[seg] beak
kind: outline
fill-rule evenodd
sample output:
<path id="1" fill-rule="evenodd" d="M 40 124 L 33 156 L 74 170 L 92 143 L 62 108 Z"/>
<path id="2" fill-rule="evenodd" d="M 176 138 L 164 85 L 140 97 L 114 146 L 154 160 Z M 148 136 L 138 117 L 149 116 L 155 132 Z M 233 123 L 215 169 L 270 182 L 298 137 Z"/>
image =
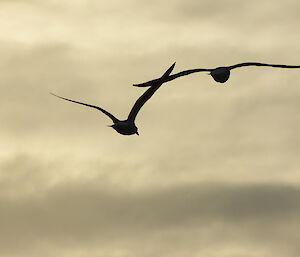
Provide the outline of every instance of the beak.
<path id="1" fill-rule="evenodd" d="M 139 137 L 139 133 L 137 132 L 136 133 Z"/>

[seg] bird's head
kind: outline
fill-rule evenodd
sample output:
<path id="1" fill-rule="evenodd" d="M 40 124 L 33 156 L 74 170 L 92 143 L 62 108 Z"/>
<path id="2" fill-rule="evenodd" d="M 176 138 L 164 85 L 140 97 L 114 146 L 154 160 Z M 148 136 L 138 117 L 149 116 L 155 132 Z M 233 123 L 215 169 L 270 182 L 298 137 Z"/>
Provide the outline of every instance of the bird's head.
<path id="1" fill-rule="evenodd" d="M 135 134 L 139 136 L 138 128 L 137 128 L 135 124 L 133 124 L 133 126 L 132 130 L 133 134 Z"/>
<path id="2" fill-rule="evenodd" d="M 226 67 L 219 67 L 215 69 L 210 72 L 210 74 L 216 82 L 223 83 L 224 83 L 229 79 L 230 75 L 230 70 Z"/>

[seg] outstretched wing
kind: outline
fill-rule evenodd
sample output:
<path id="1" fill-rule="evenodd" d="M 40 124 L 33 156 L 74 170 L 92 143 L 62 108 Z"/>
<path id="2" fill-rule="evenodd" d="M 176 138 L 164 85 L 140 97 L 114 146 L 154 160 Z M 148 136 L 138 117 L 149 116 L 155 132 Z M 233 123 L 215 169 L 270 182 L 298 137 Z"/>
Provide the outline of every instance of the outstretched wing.
<path id="1" fill-rule="evenodd" d="M 232 69 L 240 67 L 249 66 L 267 66 L 271 67 L 286 68 L 300 68 L 300 66 L 298 65 L 290 65 L 274 64 L 270 64 L 255 62 L 244 62 L 246 63 L 235 64 L 237 65 L 228 66 L 229 69 Z"/>
<path id="2" fill-rule="evenodd" d="M 191 70 L 186 70 L 166 77 L 165 78 L 163 82 L 164 83 L 173 80 L 179 77 L 188 75 L 193 73 L 207 71 L 212 71 L 212 69 L 189 69 Z M 133 84 L 133 86 L 140 87 L 147 87 L 155 85 L 153 84 L 157 84 L 161 83 L 162 78 L 158 78 L 144 83 L 137 84 Z"/>
<path id="3" fill-rule="evenodd" d="M 131 110 L 128 116 L 128 120 L 132 121 L 132 123 L 135 119 L 137 115 L 137 114 L 141 108 L 146 102 L 146 101 L 150 99 L 153 94 L 154 94 L 156 90 L 158 90 L 160 86 L 164 83 L 169 76 L 173 69 L 174 69 L 175 63 L 162 75 L 162 77 L 158 79 L 153 81 L 152 84 L 149 89 L 146 90 L 143 94 L 143 95 L 138 98 Z"/>
<path id="4" fill-rule="evenodd" d="M 118 122 L 119 120 L 110 113 L 103 109 L 97 106 L 92 105 L 76 101 L 69 99 L 56 95 L 52 93 L 51 94 L 53 95 L 64 100 L 79 104 L 93 108 L 94 108 L 101 111 L 102 112 L 110 118 L 111 118 L 114 123 Z"/>

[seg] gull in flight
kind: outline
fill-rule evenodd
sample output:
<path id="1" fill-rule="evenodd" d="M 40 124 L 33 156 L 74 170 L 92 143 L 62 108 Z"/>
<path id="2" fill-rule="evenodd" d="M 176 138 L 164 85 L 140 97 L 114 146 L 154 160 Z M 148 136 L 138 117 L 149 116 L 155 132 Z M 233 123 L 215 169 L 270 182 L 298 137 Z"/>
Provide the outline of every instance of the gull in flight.
<path id="1" fill-rule="evenodd" d="M 52 93 L 51 94 L 55 96 L 64 100 L 79 104 L 93 108 L 94 108 L 100 111 L 106 115 L 113 121 L 113 125 L 109 126 L 114 129 L 119 133 L 125 135 L 131 135 L 135 134 L 139 135 L 138 130 L 138 129 L 135 124 L 135 119 L 138 113 L 141 108 L 152 96 L 155 92 L 161 86 L 172 71 L 175 65 L 175 62 L 162 76 L 161 78 L 152 83 L 150 88 L 145 91 L 137 100 L 131 110 L 126 120 L 120 120 L 118 119 L 113 115 L 107 111 L 98 106 L 88 104 L 76 101 L 59 96 Z"/>
<path id="2" fill-rule="evenodd" d="M 224 83 L 229 79 L 230 75 L 230 71 L 236 68 L 248 66 L 264 66 L 282 68 L 300 68 L 300 66 L 288 65 L 274 64 L 270 64 L 254 62 L 244 62 L 246 63 L 242 63 L 230 66 L 219 67 L 211 69 L 205 69 L 203 68 L 186 70 L 169 76 L 166 78 L 164 82 L 167 82 L 175 79 L 179 77 L 188 75 L 193 73 L 200 72 L 209 72 L 209 75 L 211 75 L 215 81 L 220 83 Z M 139 87 L 147 87 L 151 85 L 160 79 L 155 79 L 144 83 L 136 84 L 132 85 L 134 86 Z"/>

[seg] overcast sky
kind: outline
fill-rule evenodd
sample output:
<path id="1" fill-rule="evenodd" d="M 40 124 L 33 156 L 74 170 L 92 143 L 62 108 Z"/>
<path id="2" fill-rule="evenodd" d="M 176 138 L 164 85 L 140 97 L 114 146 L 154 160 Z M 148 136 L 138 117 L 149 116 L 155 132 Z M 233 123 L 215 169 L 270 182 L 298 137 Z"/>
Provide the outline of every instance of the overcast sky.
<path id="1" fill-rule="evenodd" d="M 123 136 L 108 127 L 112 121 L 100 112 L 55 98 L 49 92 L 103 107 L 121 119 L 125 119 L 135 101 L 145 90 L 131 85 L 159 77 L 176 60 L 175 72 L 193 68 L 209 68 L 249 61 L 299 65 L 300 42 L 300 4 L 299 0 L 207 1 L 182 0 L 164 1 L 113 0 L 109 1 L 77 0 L 0 0 L 0 79 L 1 83 L 0 106 L 0 256 L 7 257 L 200 257 L 298 257 L 300 253 L 300 171 L 299 150 L 300 69 L 290 70 L 262 67 L 250 67 L 233 70 L 228 82 L 220 85 L 204 73 L 193 74 L 164 84 L 141 110 L 136 120 L 140 136 Z"/>

